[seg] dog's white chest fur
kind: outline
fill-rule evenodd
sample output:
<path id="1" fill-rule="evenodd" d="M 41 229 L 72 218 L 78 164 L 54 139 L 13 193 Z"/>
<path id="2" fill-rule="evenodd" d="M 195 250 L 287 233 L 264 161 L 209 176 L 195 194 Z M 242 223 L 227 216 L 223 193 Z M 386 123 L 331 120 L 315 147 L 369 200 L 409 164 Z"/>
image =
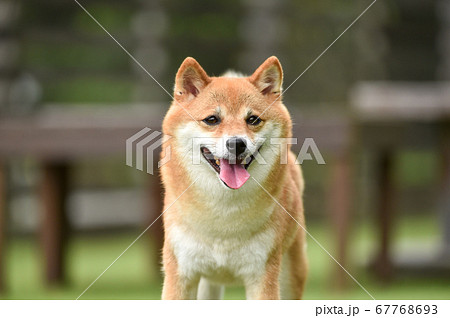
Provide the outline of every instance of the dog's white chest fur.
<path id="1" fill-rule="evenodd" d="M 170 229 L 169 237 L 171 241 L 178 264 L 179 272 L 187 277 L 202 276 L 218 283 L 225 284 L 241 283 L 250 280 L 264 272 L 267 259 L 274 243 L 275 234 L 273 229 L 267 229 L 252 236 L 242 237 L 214 237 L 189 233 L 180 227 L 175 226 Z"/>

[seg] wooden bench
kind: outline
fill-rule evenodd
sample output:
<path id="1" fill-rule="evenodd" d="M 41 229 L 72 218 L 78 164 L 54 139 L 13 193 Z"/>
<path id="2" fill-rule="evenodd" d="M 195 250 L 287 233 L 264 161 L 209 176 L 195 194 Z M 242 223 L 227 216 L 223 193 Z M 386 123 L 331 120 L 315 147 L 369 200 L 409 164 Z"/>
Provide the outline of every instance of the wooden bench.
<path id="1" fill-rule="evenodd" d="M 65 268 L 64 259 L 68 229 L 66 201 L 69 189 L 68 169 L 72 163 L 85 158 L 99 158 L 123 154 L 125 166 L 125 143 L 127 139 L 145 127 L 160 131 L 161 122 L 168 105 L 121 105 L 101 107 L 67 107 L 61 108 L 56 105 L 31 117 L 0 119 L 0 270 L 4 261 L 4 248 L 7 188 L 5 181 L 5 173 L 8 162 L 25 157 L 32 157 L 39 161 L 41 171 L 40 190 L 43 218 L 41 229 L 41 240 L 44 247 L 45 271 L 46 280 L 50 283 L 62 283 L 65 279 Z M 327 163 L 333 164 L 330 186 L 329 215 L 336 230 L 338 254 L 337 258 L 345 267 L 346 263 L 346 245 L 351 203 L 351 177 L 350 168 L 351 126 L 349 120 L 344 118 L 303 117 L 299 111 L 292 110 L 292 114 L 295 122 L 293 136 L 299 138 L 299 144 L 294 146 L 294 150 L 298 151 L 304 138 L 314 138 Z M 149 216 L 153 221 L 162 211 L 161 188 L 158 173 L 149 176 L 149 194 L 157 204 L 153 206 L 148 206 Z M 162 232 L 161 221 L 152 226 L 150 234 L 160 248 L 162 244 Z M 155 257 L 155 262 L 159 262 L 159 253 Z M 340 279 L 344 280 L 345 275 L 339 274 Z M 0 278 L 5 274 L 0 271 Z"/>
<path id="2" fill-rule="evenodd" d="M 393 157 L 396 152 L 406 149 L 425 150 L 433 150 L 442 155 L 442 165 L 441 209 L 443 220 L 444 245 L 448 251 L 441 251 L 449 256 L 450 236 L 450 210 L 449 201 L 444 199 L 450 195 L 450 83 L 444 82 L 423 83 L 399 82 L 365 82 L 356 86 L 351 95 L 351 102 L 356 112 L 358 137 L 358 147 L 363 151 L 370 151 L 375 157 L 374 169 L 377 171 L 376 190 L 373 194 L 378 205 L 376 209 L 380 240 L 378 253 L 373 264 L 374 268 L 380 279 L 387 281 L 391 279 L 394 271 L 392 249 L 392 234 L 394 230 L 396 190 L 393 181 L 393 172 L 394 168 Z M 450 268 L 446 267 L 447 273 Z"/>
<path id="3" fill-rule="evenodd" d="M 84 158 L 99 158 L 123 154 L 125 163 L 125 140 L 144 127 L 159 130 L 163 112 L 156 113 L 152 105 L 139 106 L 121 105 L 99 109 L 98 104 L 95 109 L 81 110 L 67 109 L 65 104 L 64 109 L 51 107 L 49 111 L 44 111 L 35 116 L 27 118 L 9 118 L 0 120 L 0 177 L 2 175 L 0 199 L 2 203 L 0 214 L 0 223 L 3 227 L 1 231 L 0 237 L 4 238 L 5 220 L 6 191 L 5 174 L 8 162 L 25 157 L 32 157 L 39 161 L 42 171 L 40 183 L 40 193 L 43 211 L 43 223 L 41 229 L 41 238 L 44 249 L 44 257 L 46 264 L 46 280 L 50 283 L 56 283 L 63 282 L 65 277 L 64 268 L 64 255 L 68 226 L 67 221 L 66 200 L 68 192 L 68 169 L 71 163 Z M 150 176 L 149 181 L 151 191 L 148 196 L 156 196 L 155 202 L 160 202 L 161 191 L 158 176 Z M 157 216 L 161 213 L 161 206 L 151 206 L 150 217 Z M 159 232 L 154 238 L 160 239 L 157 244 L 161 245 L 161 236 Z M 159 229 L 160 225 L 155 224 L 154 229 Z"/>

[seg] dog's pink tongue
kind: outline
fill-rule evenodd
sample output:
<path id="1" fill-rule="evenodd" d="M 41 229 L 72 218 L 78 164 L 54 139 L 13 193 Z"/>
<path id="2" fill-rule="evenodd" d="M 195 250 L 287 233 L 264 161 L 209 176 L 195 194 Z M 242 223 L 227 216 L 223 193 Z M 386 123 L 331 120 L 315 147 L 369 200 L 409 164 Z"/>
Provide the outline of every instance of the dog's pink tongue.
<path id="1" fill-rule="evenodd" d="M 250 176 L 246 169 L 245 169 L 243 165 L 239 164 L 230 164 L 227 159 L 220 159 L 220 179 L 227 184 L 230 188 L 234 189 L 238 189 L 248 180 Z"/>

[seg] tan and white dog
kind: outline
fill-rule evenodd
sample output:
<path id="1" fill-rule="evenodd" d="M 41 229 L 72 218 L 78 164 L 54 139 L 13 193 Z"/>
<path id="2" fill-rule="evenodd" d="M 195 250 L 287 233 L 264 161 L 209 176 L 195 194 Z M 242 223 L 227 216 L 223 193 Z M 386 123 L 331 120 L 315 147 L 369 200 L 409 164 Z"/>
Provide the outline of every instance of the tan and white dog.
<path id="1" fill-rule="evenodd" d="M 283 75 L 281 65 L 276 57 L 270 57 L 248 78 L 231 72 L 221 77 L 209 77 L 194 58 L 186 58 L 177 72 L 174 93 L 175 98 L 163 122 L 163 133 L 171 137 L 163 146 L 163 155 L 170 149 L 171 159 L 160 169 L 165 189 L 164 214 L 165 241 L 163 251 L 163 261 L 165 276 L 162 299 L 214 299 L 223 297 L 224 285 L 240 284 L 245 286 L 247 299 L 302 299 L 307 272 L 307 263 L 305 249 L 305 232 L 291 217 L 304 226 L 302 194 L 304 183 L 300 168 L 295 163 L 295 158 L 284 138 L 290 138 L 292 125 L 289 113 L 280 98 Z"/>

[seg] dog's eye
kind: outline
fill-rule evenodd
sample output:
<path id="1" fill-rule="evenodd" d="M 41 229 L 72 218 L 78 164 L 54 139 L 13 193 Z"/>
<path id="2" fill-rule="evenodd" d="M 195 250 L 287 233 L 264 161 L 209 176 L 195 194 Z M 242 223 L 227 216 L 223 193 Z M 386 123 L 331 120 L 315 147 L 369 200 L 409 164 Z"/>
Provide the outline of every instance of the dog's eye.
<path id="1" fill-rule="evenodd" d="M 220 119 L 217 117 L 213 115 L 208 117 L 204 119 L 203 118 L 203 122 L 207 123 L 206 124 L 211 126 L 216 125 L 220 123 Z"/>
<path id="2" fill-rule="evenodd" d="M 256 125 L 260 124 L 262 120 L 257 116 L 253 116 L 255 115 L 251 116 L 246 120 L 247 124 L 252 125 Z"/>

